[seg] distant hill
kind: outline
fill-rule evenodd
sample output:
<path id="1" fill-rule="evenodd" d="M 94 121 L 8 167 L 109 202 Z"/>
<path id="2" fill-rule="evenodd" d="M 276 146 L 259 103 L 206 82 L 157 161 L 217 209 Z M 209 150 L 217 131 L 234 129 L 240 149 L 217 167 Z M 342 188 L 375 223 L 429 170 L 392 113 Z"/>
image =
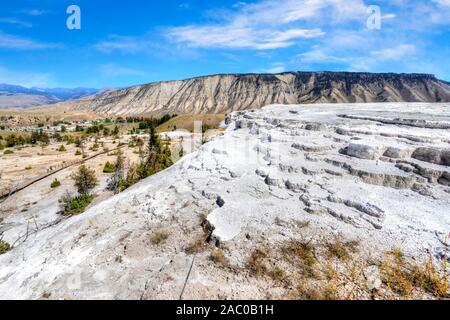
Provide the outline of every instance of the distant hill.
<path id="1" fill-rule="evenodd" d="M 334 103 L 383 102 L 450 102 L 450 84 L 428 74 L 417 74 L 326 72 L 288 72 L 279 74 L 230 74 L 206 76 L 177 81 L 168 81 L 145 84 L 119 90 L 109 91 L 94 98 L 87 103 L 83 101 L 71 103 L 71 108 L 80 109 L 86 108 L 91 111 L 114 115 L 133 115 L 173 113 L 178 114 L 194 114 L 227 113 L 232 111 L 258 108 L 271 104 Z"/>
<path id="2" fill-rule="evenodd" d="M 50 104 L 75 99 L 79 99 L 88 96 L 92 97 L 98 90 L 89 88 L 76 88 L 72 89 L 60 88 L 39 88 L 35 87 L 31 88 L 27 88 L 19 86 L 6 84 L 0 84 L 0 109 L 19 108 L 27 108 L 41 105 Z"/>

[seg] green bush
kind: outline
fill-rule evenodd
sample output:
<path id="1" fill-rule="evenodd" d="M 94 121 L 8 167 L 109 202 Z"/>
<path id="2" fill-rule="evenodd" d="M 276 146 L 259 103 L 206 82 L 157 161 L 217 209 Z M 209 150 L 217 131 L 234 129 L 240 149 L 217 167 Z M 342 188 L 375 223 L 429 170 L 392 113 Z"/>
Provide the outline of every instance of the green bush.
<path id="1" fill-rule="evenodd" d="M 9 251 L 11 250 L 11 248 L 10 244 L 2 240 L 0 240 L 0 255 L 4 254 Z"/>
<path id="2" fill-rule="evenodd" d="M 7 155 L 15 153 L 11 150 L 8 149 L 4 151 L 4 155 Z"/>
<path id="3" fill-rule="evenodd" d="M 65 147 L 63 146 L 65 145 L 61 145 L 58 149 L 57 151 L 62 152 L 63 152 L 67 151 Z"/>
<path id="4" fill-rule="evenodd" d="M 25 170 L 31 170 L 32 168 L 32 166 L 29 166 L 25 167 Z"/>
<path id="5" fill-rule="evenodd" d="M 104 167 L 103 172 L 104 173 L 113 173 L 115 171 L 115 167 L 113 163 L 107 162 Z"/>
<path id="6" fill-rule="evenodd" d="M 75 154 L 77 156 L 83 155 L 82 154 L 80 150 L 79 150 L 77 150 Z"/>
<path id="7" fill-rule="evenodd" d="M 71 173 L 71 177 L 74 181 L 74 184 L 77 189 L 78 193 L 82 196 L 86 196 L 90 195 L 90 191 L 98 185 L 98 181 L 95 174 L 94 170 L 90 169 L 84 165 L 81 165 L 76 172 Z"/>
<path id="8" fill-rule="evenodd" d="M 0 143 L 0 150 L 4 150 L 5 146 L 4 145 Z"/>
<path id="9" fill-rule="evenodd" d="M 61 182 L 57 179 L 55 178 L 51 184 L 50 187 L 53 189 L 58 187 L 61 186 Z"/>
<path id="10" fill-rule="evenodd" d="M 68 216 L 75 215 L 83 213 L 88 205 L 93 201 L 94 197 L 95 196 L 89 195 L 83 195 L 85 196 L 80 196 L 73 198 L 69 196 L 67 196 L 63 197 L 60 201 L 62 204 L 64 215 Z"/>

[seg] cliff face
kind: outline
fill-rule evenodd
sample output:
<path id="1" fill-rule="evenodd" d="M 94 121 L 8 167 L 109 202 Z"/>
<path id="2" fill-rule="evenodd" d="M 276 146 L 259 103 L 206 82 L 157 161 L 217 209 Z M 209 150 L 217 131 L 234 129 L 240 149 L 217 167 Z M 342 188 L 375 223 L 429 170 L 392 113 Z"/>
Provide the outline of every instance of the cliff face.
<path id="1" fill-rule="evenodd" d="M 226 113 L 237 110 L 254 109 L 271 104 L 327 103 L 388 102 L 450 102 L 450 84 L 439 80 L 432 75 L 420 74 L 387 74 L 315 72 L 290 72 L 279 74 L 252 74 L 230 75 L 216 75 L 201 77 L 178 81 L 171 81 L 147 84 L 110 92 L 93 99 L 89 104 L 89 109 L 93 111 L 117 115 L 161 114 L 166 113 L 186 114 L 191 113 L 199 114 L 204 113 Z"/>

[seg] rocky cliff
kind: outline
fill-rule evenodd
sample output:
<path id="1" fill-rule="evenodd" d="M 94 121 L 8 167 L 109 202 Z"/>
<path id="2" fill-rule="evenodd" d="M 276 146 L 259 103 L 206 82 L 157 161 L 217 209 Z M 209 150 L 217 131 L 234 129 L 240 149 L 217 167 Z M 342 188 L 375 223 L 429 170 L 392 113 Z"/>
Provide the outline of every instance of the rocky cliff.
<path id="1" fill-rule="evenodd" d="M 383 74 L 334 72 L 289 72 L 280 74 L 238 74 L 205 76 L 178 81 L 170 81 L 146 84 L 110 92 L 93 99 L 87 104 L 87 108 L 93 111 L 117 115 L 158 114 L 169 113 L 183 114 L 194 113 L 227 113 L 232 111 L 259 108 L 265 105 L 274 104 L 333 103 L 378 102 L 450 102 L 450 84 L 440 80 L 431 75 L 423 74 L 395 74 L 389 73 Z M 78 108 L 86 108 L 86 104 L 80 104 Z"/>

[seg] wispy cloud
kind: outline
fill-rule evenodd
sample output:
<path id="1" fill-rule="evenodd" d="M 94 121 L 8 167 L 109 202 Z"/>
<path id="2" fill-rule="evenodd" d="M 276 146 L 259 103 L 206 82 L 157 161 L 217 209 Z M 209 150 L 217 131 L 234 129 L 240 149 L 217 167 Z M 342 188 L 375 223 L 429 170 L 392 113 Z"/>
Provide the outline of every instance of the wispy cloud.
<path id="1" fill-rule="evenodd" d="M 144 51 L 151 47 L 152 42 L 144 37 L 121 36 L 117 35 L 110 35 L 107 39 L 99 42 L 94 46 L 97 50 L 108 53 L 115 51 L 120 51 L 128 53 L 134 53 Z"/>
<path id="2" fill-rule="evenodd" d="M 397 61 L 409 56 L 413 55 L 416 51 L 416 47 L 414 45 L 406 44 L 402 44 L 397 46 L 380 50 L 375 50 L 370 52 L 371 56 L 379 61 Z"/>
<path id="3" fill-rule="evenodd" d="M 36 50 L 40 49 L 57 48 L 62 46 L 60 44 L 48 43 L 41 42 L 26 38 L 5 33 L 0 30 L 0 48 L 6 49 L 27 50 Z"/>
<path id="4" fill-rule="evenodd" d="M 108 64 L 105 64 L 100 67 L 100 71 L 103 76 L 110 77 L 132 76 L 144 76 L 147 74 L 146 73 L 140 70 L 130 68 L 122 66 L 112 63 Z"/>
<path id="5" fill-rule="evenodd" d="M 20 12 L 28 15 L 31 16 L 40 16 L 45 14 L 49 12 L 47 10 L 37 9 L 25 9 L 27 10 L 23 10 Z"/>
<path id="6" fill-rule="evenodd" d="M 5 18 L 0 18 L 0 23 L 16 25 L 27 28 L 31 28 L 33 25 L 30 23 L 14 17 L 3 17 Z"/>
<path id="7" fill-rule="evenodd" d="M 233 6 L 236 10 L 230 13 L 216 24 L 190 25 L 172 28 L 168 30 L 167 35 L 174 41 L 191 47 L 208 48 L 247 49 L 264 50 L 291 47 L 303 39 L 321 38 L 326 33 L 320 28 L 321 23 L 317 23 L 320 17 L 327 23 L 340 22 L 363 18 L 366 13 L 366 7 L 362 0 L 288 0 L 282 3 L 274 0 L 266 0 L 261 2 L 252 4 L 238 3 Z M 308 27 L 312 21 L 316 22 L 314 27 Z"/>

